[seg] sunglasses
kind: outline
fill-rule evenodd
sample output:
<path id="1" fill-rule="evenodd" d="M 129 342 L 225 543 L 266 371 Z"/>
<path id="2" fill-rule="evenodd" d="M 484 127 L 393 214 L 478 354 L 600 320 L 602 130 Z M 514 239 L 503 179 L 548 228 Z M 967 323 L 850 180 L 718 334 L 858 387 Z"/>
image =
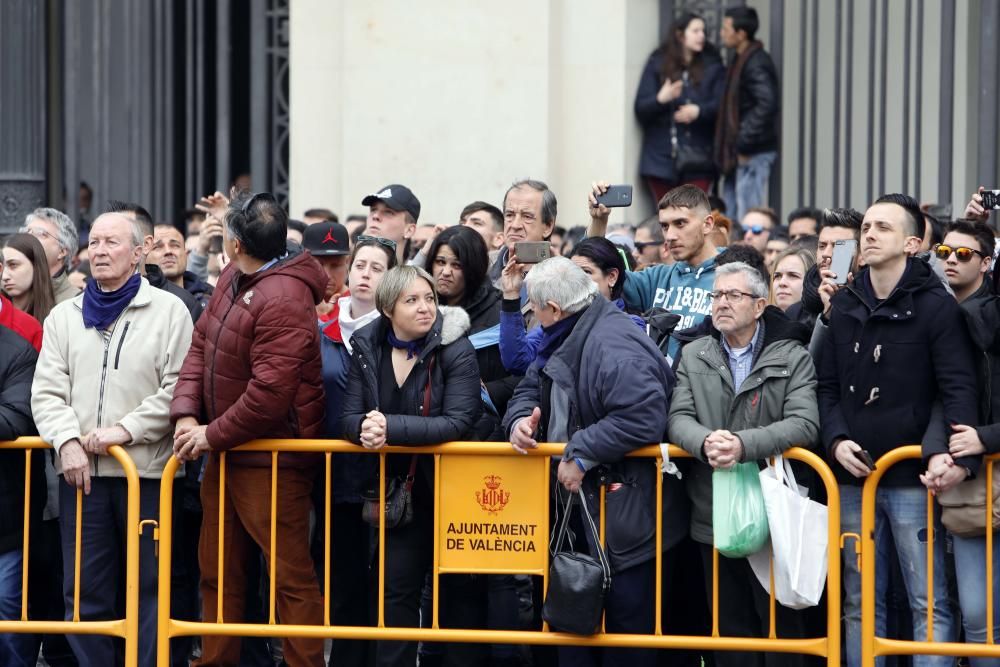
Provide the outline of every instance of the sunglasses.
<path id="1" fill-rule="evenodd" d="M 981 257 L 986 257 L 983 253 L 972 248 L 962 246 L 958 247 L 953 247 L 943 244 L 937 244 L 933 247 L 933 251 L 940 260 L 947 260 L 953 252 L 959 262 L 966 263 L 972 259 L 975 253 Z"/>
<path id="2" fill-rule="evenodd" d="M 390 239 L 379 237 L 364 235 L 359 235 L 356 240 L 356 244 L 359 245 L 363 243 L 370 242 L 389 248 L 392 252 L 396 253 L 397 247 L 396 242 Z"/>
<path id="3" fill-rule="evenodd" d="M 635 242 L 634 245 L 637 251 L 641 253 L 648 247 L 658 247 L 664 244 L 661 242 Z"/>
<path id="4" fill-rule="evenodd" d="M 755 235 L 759 235 L 766 231 L 769 231 L 769 229 L 764 227 L 761 225 L 752 225 L 746 229 Z"/>

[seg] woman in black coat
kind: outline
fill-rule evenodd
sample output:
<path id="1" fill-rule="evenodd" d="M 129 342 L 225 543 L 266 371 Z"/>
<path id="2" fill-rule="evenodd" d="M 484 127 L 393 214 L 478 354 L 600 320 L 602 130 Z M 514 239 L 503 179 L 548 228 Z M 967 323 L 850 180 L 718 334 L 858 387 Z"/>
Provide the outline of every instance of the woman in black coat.
<path id="1" fill-rule="evenodd" d="M 469 438 L 482 413 L 479 371 L 475 351 L 466 336 L 469 318 L 459 309 L 439 309 L 433 278 L 420 268 L 403 265 L 385 274 L 376 292 L 376 306 L 382 317 L 357 331 L 351 340 L 354 348 L 344 403 L 343 428 L 347 439 L 374 451 L 388 445 L 430 445 Z M 409 524 L 387 529 L 384 593 L 386 626 L 418 627 L 421 588 L 432 561 L 433 499 L 433 462 L 430 456 L 391 455 L 387 457 L 387 478 L 406 477 L 416 466 L 412 491 L 413 518 Z M 470 597 L 460 590 L 449 591 L 447 576 L 442 581 L 441 611 L 443 627 L 462 627 L 468 613 L 462 602 Z M 376 662 L 377 666 L 412 665 L 416 662 L 416 642 L 381 641 L 377 644 Z M 475 664 L 483 648 L 452 645 L 445 650 L 445 664 Z"/>
<path id="2" fill-rule="evenodd" d="M 705 21 L 695 14 L 685 13 L 674 23 L 664 44 L 651 55 L 644 69 L 636 96 L 634 110 L 644 132 L 640 171 L 648 186 L 656 204 L 667 191 L 681 184 L 691 183 L 707 191 L 719 174 L 713 160 L 715 121 L 725 85 L 725 72 L 716 48 L 705 39 Z"/>

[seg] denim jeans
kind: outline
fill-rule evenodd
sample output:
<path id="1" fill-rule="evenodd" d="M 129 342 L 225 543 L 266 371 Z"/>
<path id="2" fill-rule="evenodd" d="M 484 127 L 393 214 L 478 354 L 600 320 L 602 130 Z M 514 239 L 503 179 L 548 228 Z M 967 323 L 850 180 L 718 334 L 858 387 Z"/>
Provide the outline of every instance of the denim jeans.
<path id="1" fill-rule="evenodd" d="M 16 548 L 0 555 L 0 620 L 19 620 L 21 615 L 22 574 L 23 554 L 20 545 Z M 20 633 L 0 634 L 0 665 L 15 667 L 34 667 L 37 660 L 37 647 L 35 647 L 35 655 L 31 655 L 34 643 L 32 635 Z"/>
<path id="2" fill-rule="evenodd" d="M 987 630 L 986 623 L 986 536 L 965 538 L 952 535 L 958 593 L 967 643 L 986 643 Z M 1000 643 L 1000 574 L 996 567 L 1000 554 L 1000 534 L 993 536 L 993 554 L 992 561 L 994 565 L 993 580 L 994 640 Z M 982 658 L 971 658 L 971 667 L 1000 667 L 1000 659 Z"/>
<path id="3" fill-rule="evenodd" d="M 927 633 L 927 570 L 926 547 L 927 535 L 926 492 L 923 487 L 884 487 L 877 489 L 874 532 L 875 550 L 875 580 L 876 636 L 884 637 L 886 632 L 886 603 L 891 538 L 894 543 L 906 586 L 913 619 L 913 636 L 918 641 L 925 641 Z M 845 621 L 846 655 L 848 667 L 861 667 L 861 578 L 854 549 L 849 541 L 845 547 L 843 579 L 845 592 L 843 610 Z M 957 620 L 950 606 L 945 561 L 945 534 L 939 520 L 935 518 L 934 537 L 934 640 L 949 642 L 957 639 Z M 859 486 L 840 486 L 842 532 L 861 533 L 862 490 Z M 935 656 L 913 656 L 913 667 L 948 666 L 955 664 L 954 658 Z M 879 667 L 885 664 L 883 657 L 875 661 Z"/>
<path id="4" fill-rule="evenodd" d="M 747 164 L 738 164 L 735 174 L 727 176 L 724 181 L 723 194 L 729 215 L 733 220 L 740 221 L 749 209 L 765 205 L 767 196 L 770 172 L 777 155 L 777 151 L 768 151 L 750 155 Z"/>

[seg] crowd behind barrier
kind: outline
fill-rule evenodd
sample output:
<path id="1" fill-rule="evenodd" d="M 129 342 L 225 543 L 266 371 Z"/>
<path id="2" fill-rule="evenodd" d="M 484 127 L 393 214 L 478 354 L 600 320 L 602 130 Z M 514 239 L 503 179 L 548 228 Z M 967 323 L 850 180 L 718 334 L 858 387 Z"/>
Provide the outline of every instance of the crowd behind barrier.
<path id="1" fill-rule="evenodd" d="M 681 15 L 643 70 L 634 110 L 644 132 L 640 173 L 658 212 L 640 224 L 610 224 L 611 208 L 631 201 L 630 186 L 596 179 L 587 195 L 587 216 L 568 210 L 541 179 L 516 179 L 497 202 L 472 201 L 453 226 L 421 218 L 421 201 L 407 185 L 392 182 L 355 201 L 368 212 L 340 220 L 331 209 L 312 208 L 298 222 L 269 192 L 252 192 L 249 178 L 201 199 L 178 226 L 158 223 L 138 202 L 113 201 L 78 224 L 56 209 L 39 207 L 4 244 L 0 322 L 0 577 L 0 664 L 98 665 L 411 666 L 790 667 L 818 663 L 894 667 L 898 655 L 918 665 L 1000 666 L 996 638 L 1000 504 L 993 464 L 1000 451 L 1000 300 L 995 264 L 997 191 L 977 189 L 961 216 L 897 192 L 880 195 L 864 211 L 801 206 L 782 217 L 765 203 L 769 171 L 777 156 L 778 80 L 752 8 L 726 9 L 720 37 L 733 56 L 725 67 L 695 14 Z"/>

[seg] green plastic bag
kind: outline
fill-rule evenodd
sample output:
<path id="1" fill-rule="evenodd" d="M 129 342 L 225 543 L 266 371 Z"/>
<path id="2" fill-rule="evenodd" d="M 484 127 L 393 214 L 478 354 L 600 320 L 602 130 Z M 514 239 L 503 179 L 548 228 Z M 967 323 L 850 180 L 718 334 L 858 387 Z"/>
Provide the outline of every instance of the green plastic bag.
<path id="1" fill-rule="evenodd" d="M 725 556 L 733 558 L 745 557 L 762 549 L 769 537 L 768 520 L 759 478 L 759 468 L 755 462 L 737 464 L 728 470 L 717 469 L 713 473 L 713 530 L 716 549 Z"/>

